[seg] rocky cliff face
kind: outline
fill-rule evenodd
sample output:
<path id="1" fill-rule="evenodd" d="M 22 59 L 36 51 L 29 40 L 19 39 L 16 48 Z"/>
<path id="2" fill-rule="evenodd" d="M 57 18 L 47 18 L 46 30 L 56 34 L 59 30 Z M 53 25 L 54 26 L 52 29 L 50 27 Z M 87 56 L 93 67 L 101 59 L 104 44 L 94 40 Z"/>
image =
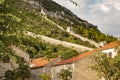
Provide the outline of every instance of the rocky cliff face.
<path id="1" fill-rule="evenodd" d="M 44 11 L 47 16 L 47 17 L 52 16 L 53 18 L 53 16 L 57 18 L 58 20 L 58 18 L 64 20 L 64 18 L 66 22 L 73 26 L 78 25 L 82 25 L 87 28 L 93 28 L 97 30 L 98 30 L 97 27 L 97 26 L 87 22 L 88 21 L 82 20 L 82 19 L 78 17 L 74 14 L 68 9 L 62 6 L 51 0 L 24 0 L 28 2 L 33 6 L 31 7 L 33 7 L 39 12 L 42 10 L 40 9 L 44 10 Z"/>
<path id="2" fill-rule="evenodd" d="M 97 26 L 87 22 L 88 21 L 82 20 L 82 19 L 78 17 L 74 14 L 68 9 L 62 6 L 51 0 L 37 0 L 41 6 L 42 7 L 45 9 L 46 14 L 50 16 L 54 14 L 56 16 L 54 17 L 60 18 L 60 16 L 64 18 L 63 19 L 65 18 L 68 23 L 72 25 L 82 25 L 87 28 L 92 28 L 90 27 L 97 29 L 95 30 L 99 30 L 97 28 Z"/>

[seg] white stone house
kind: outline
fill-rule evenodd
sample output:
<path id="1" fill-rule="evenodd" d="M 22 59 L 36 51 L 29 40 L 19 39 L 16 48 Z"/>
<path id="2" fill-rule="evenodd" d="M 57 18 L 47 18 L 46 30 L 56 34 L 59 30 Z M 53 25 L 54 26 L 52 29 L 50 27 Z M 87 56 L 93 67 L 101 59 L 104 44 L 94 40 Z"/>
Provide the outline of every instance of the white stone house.
<path id="1" fill-rule="evenodd" d="M 99 49 L 100 50 L 104 53 L 109 54 L 107 55 L 113 58 L 117 55 L 117 49 L 115 48 L 118 48 L 120 44 L 120 43 L 116 41 L 117 42 L 112 42 Z"/>

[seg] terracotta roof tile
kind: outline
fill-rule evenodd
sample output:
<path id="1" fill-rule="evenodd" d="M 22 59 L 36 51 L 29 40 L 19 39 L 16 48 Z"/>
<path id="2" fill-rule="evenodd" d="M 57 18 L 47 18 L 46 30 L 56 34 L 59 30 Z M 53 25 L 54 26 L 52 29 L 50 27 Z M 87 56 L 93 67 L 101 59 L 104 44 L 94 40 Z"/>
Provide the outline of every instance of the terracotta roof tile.
<path id="1" fill-rule="evenodd" d="M 79 60 L 93 53 L 98 50 L 103 50 L 115 47 L 116 46 L 119 44 L 120 44 L 119 42 L 112 42 L 108 44 L 101 48 L 96 49 L 92 50 L 89 51 L 79 55 L 73 57 L 65 60 L 60 61 L 54 64 L 53 66 L 64 65 L 65 64 L 69 64 Z M 33 59 L 31 64 L 31 68 L 35 68 L 42 67 L 48 64 L 49 62 L 47 59 L 43 58 L 39 58 L 37 59 Z M 55 58 L 51 59 L 49 60 L 52 61 L 56 60 L 56 58 Z"/>
<path id="2" fill-rule="evenodd" d="M 98 50 L 103 50 L 115 47 L 116 46 L 119 44 L 120 44 L 119 42 L 112 42 L 108 44 L 101 48 L 96 49 L 92 50 L 89 51 L 79 55 L 73 57 L 65 60 L 63 60 L 59 62 L 52 66 L 64 65 L 65 64 L 69 64 L 79 60 L 93 53 Z"/>
<path id="3" fill-rule="evenodd" d="M 97 50 L 93 50 L 89 51 L 79 55 L 73 57 L 65 60 L 63 60 L 55 64 L 54 66 L 62 65 L 67 64 L 69 64 L 79 60 L 95 52 Z"/>
<path id="4" fill-rule="evenodd" d="M 45 66 L 50 62 L 51 62 L 57 59 L 58 58 L 53 58 L 49 60 L 45 58 L 38 58 L 36 59 L 32 59 L 31 61 L 30 68 L 32 69 Z"/>
<path id="5" fill-rule="evenodd" d="M 108 44 L 101 48 L 98 49 L 100 50 L 104 50 L 116 47 L 116 46 L 120 45 L 120 42 L 116 41 L 117 42 L 112 42 Z"/>

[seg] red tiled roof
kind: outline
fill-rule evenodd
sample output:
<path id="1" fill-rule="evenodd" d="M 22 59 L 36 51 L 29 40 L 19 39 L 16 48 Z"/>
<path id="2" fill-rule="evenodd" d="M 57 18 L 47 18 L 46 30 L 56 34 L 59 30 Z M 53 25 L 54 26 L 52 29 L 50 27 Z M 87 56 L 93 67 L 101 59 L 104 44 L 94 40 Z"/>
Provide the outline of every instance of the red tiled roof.
<path id="1" fill-rule="evenodd" d="M 112 42 L 108 44 L 101 48 L 96 49 L 92 50 L 89 51 L 79 55 L 73 57 L 65 60 L 60 61 L 54 64 L 53 66 L 64 65 L 65 64 L 69 64 L 79 60 L 93 53 L 98 50 L 103 50 L 115 47 L 120 44 L 119 42 Z M 39 58 L 37 59 L 32 59 L 31 68 L 35 68 L 42 67 L 48 64 L 49 62 L 47 59 L 43 58 Z M 50 61 L 53 61 L 57 59 L 58 58 L 52 58 L 54 59 L 50 59 Z"/>
<path id="2" fill-rule="evenodd" d="M 73 57 L 65 60 L 63 60 L 55 64 L 54 66 L 62 65 L 67 64 L 69 64 L 79 60 L 93 53 L 98 50 L 103 50 L 115 47 L 120 44 L 119 42 L 112 42 L 108 44 L 101 48 L 96 49 L 92 50 L 89 51 L 79 55 Z"/>
<path id="3" fill-rule="evenodd" d="M 55 64 L 54 66 L 62 65 L 67 64 L 69 64 L 79 60 L 95 52 L 97 50 L 91 50 L 89 51 L 84 53 L 73 57 L 65 60 L 63 60 Z"/>
<path id="4" fill-rule="evenodd" d="M 116 46 L 120 45 L 120 42 L 116 41 L 117 42 L 112 42 L 108 44 L 101 48 L 98 49 L 100 50 L 104 50 L 116 47 Z"/>
<path id="5" fill-rule="evenodd" d="M 31 61 L 30 68 L 32 69 L 45 66 L 50 62 L 51 62 L 57 59 L 58 58 L 53 58 L 49 60 L 45 58 L 38 58 L 36 59 L 32 59 Z"/>

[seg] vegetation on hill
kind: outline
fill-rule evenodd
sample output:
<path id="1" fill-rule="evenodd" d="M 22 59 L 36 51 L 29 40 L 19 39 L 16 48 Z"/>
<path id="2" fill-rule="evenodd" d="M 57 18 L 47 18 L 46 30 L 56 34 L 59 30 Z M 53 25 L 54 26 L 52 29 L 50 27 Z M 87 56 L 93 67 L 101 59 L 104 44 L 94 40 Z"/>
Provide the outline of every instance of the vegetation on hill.
<path id="1" fill-rule="evenodd" d="M 65 29 L 67 29 L 67 27 L 72 26 L 73 28 L 73 32 L 74 32 L 88 38 L 89 39 L 93 40 L 97 42 L 106 41 L 107 43 L 117 40 L 117 38 L 116 38 L 111 35 L 106 35 L 100 32 L 97 28 L 98 27 L 94 25 L 89 23 L 88 22 L 83 20 L 79 18 L 75 15 L 69 10 L 62 6 L 51 0 L 38 0 L 43 6 L 45 9 L 51 12 L 53 12 L 57 14 L 59 16 L 52 16 L 48 14 L 47 17 L 52 20 L 56 23 L 58 24 Z M 60 18 L 58 17 L 61 16 Z"/>
<path id="2" fill-rule="evenodd" d="M 118 40 L 116 39 L 118 38 L 116 38 L 111 35 L 106 35 L 102 33 L 98 30 L 92 25 L 90 23 L 89 27 L 87 24 L 86 26 L 86 22 L 78 23 L 71 24 L 71 20 L 65 20 L 68 19 L 63 16 L 61 16 L 63 17 L 59 19 L 58 17 L 48 15 L 48 18 L 52 20 L 56 23 L 63 27 L 64 29 L 68 29 L 66 28 L 71 26 L 73 29 L 72 31 L 75 33 L 76 33 L 82 36 L 95 41 L 97 42 L 106 41 L 108 43 L 114 41 Z"/>
<path id="3" fill-rule="evenodd" d="M 44 16 L 39 17 L 41 16 L 33 16 L 35 17 L 31 20 L 35 20 L 35 24 L 32 24 L 35 26 L 30 26 L 28 27 L 27 25 L 26 30 L 39 34 L 54 38 L 55 39 L 62 40 L 63 41 L 67 41 L 73 43 L 79 44 L 85 46 L 94 48 L 95 46 L 90 44 L 90 43 L 86 41 L 82 41 L 82 40 L 78 38 L 73 36 L 66 32 L 62 30 L 55 26 L 58 26 L 48 20 L 46 20 Z"/>
<path id="4" fill-rule="evenodd" d="M 53 28 L 53 31 L 50 31 L 53 32 L 57 29 L 53 26 L 49 24 L 40 17 L 34 9 L 28 9 L 27 7 L 31 8 L 30 7 L 30 6 L 31 5 L 26 2 L 20 0 L 14 1 L 16 0 L 2 0 L 4 1 L 0 1 L 0 62 L 7 63 L 5 62 L 10 63 L 11 61 L 11 60 L 15 59 L 15 63 L 18 63 L 18 68 L 13 70 L 9 70 L 5 72 L 5 79 L 8 80 L 13 80 L 26 78 L 30 77 L 29 65 L 26 65 L 26 62 L 22 61 L 19 62 L 20 57 L 15 55 L 13 51 L 9 48 L 11 45 L 15 45 L 18 47 L 19 47 L 29 53 L 30 57 L 33 58 L 41 57 L 45 57 L 49 58 L 58 57 L 58 55 L 62 55 L 60 56 L 64 59 L 69 58 L 73 56 L 79 54 L 75 50 L 63 47 L 64 46 L 58 45 L 55 46 L 48 43 L 43 43 L 41 39 L 33 38 L 26 36 L 22 33 L 26 30 L 32 30 L 33 28 L 33 31 L 38 29 L 40 28 L 35 28 L 34 26 L 39 23 L 41 26 L 43 21 L 43 23 L 44 27 L 47 26 L 46 29 L 47 31 L 47 28 L 51 29 Z M 42 27 L 43 29 L 43 33 L 42 31 L 39 33 L 44 34 L 45 32 L 45 28 Z M 51 26 L 51 28 L 47 27 L 50 26 Z M 48 35 L 47 33 L 44 35 Z M 26 10 L 25 8 L 26 5 Z M 39 27 L 38 25 L 37 27 Z M 22 58 L 21 60 L 23 60 Z M 21 5 L 23 6 L 20 6 Z M 55 30 L 54 29 L 55 28 Z"/>
<path id="5" fill-rule="evenodd" d="M 39 34 L 43 35 L 57 39 L 70 42 L 82 45 L 89 47 L 93 47 L 91 48 L 96 47 L 90 44 L 88 43 L 90 42 L 80 40 L 79 38 L 73 36 L 66 32 L 61 30 L 62 29 L 57 28 L 56 25 L 48 20 L 46 20 L 44 15 L 41 16 L 41 14 L 39 14 L 37 10 L 39 9 L 36 10 L 36 8 L 32 7 L 32 9 L 29 3 L 18 0 L 18 1 L 13 4 L 16 7 L 11 6 L 12 9 L 10 10 L 14 12 L 9 12 L 7 13 L 12 13 L 13 17 L 15 17 L 15 19 L 18 19 L 13 22 L 17 21 L 19 21 L 14 24 L 13 23 L 8 20 L 9 28 L 12 30 L 5 29 L 11 32 L 16 32 L 18 35 L 18 33 L 22 33 L 22 31 L 26 30 Z M 18 5 L 22 5 L 23 6 L 18 6 Z"/>
<path id="6" fill-rule="evenodd" d="M 41 14 L 39 14 L 39 7 L 37 8 L 33 5 L 25 1 L 21 0 L 0 0 L 0 62 L 8 62 L 8 64 L 10 60 L 14 58 L 16 63 L 18 61 L 19 57 L 14 55 L 14 52 L 9 48 L 11 45 L 15 45 L 26 51 L 30 56 L 31 58 L 44 57 L 51 58 L 58 57 L 60 54 L 62 58 L 65 59 L 69 58 L 78 54 L 79 53 L 74 50 L 69 48 L 65 48 L 61 45 L 52 45 L 48 43 L 44 43 L 40 38 L 35 38 L 29 37 L 24 35 L 23 32 L 27 30 L 32 32 L 51 37 L 57 39 L 66 41 L 79 44 L 90 47 L 95 47 L 87 42 L 85 42 L 75 37 L 64 31 L 63 31 L 56 27 L 56 25 L 45 19 L 45 16 L 41 16 Z M 22 61 L 17 64 L 19 64 L 17 69 L 15 69 L 12 71 L 7 71 L 5 75 L 6 79 L 7 80 L 12 80 L 20 78 L 25 78 L 30 77 L 29 70 L 29 66 L 23 61 Z M 98 39 L 101 33 L 100 32 L 96 32 L 94 29 L 90 28 L 87 29 L 86 27 L 85 30 L 83 25 L 81 30 L 81 25 L 77 25 L 79 26 L 74 28 L 74 32 L 75 32 L 91 39 L 98 41 L 106 40 L 109 42 L 115 40 L 112 36 L 108 37 L 107 37 L 104 39 Z M 59 9 L 60 10 L 64 9 L 62 8 L 56 4 L 54 5 L 52 2 L 42 6 L 46 6 L 46 8 L 49 8 L 49 10 L 54 10 L 54 12 Z M 59 20 L 55 23 L 58 23 L 60 26 L 62 22 L 63 24 L 61 25 L 66 25 L 65 22 Z M 49 0 L 40 0 L 44 2 L 46 1 L 47 2 Z M 104 38 L 105 36 L 103 33 L 101 37 Z M 51 6 L 52 7 L 48 7 L 45 5 Z M 69 16 L 71 13 L 69 15 L 69 11 L 67 11 Z M 73 22 L 72 18 L 69 17 L 72 21 Z M 50 19 L 54 21 L 56 21 L 51 18 Z M 52 6 L 49 4 L 53 4 Z M 78 22 L 77 22 L 75 26 L 76 26 Z M 55 9 L 52 8 L 55 7 Z M 75 19 L 74 22 L 76 22 Z M 69 24 L 68 22 L 67 26 Z M 82 34 L 81 32 L 82 30 Z"/>
<path id="7" fill-rule="evenodd" d="M 63 59 L 69 58 L 78 54 L 79 53 L 71 48 L 70 50 L 70 48 L 66 48 L 61 45 L 52 45 L 48 43 L 43 42 L 40 38 L 34 38 L 25 36 L 21 36 L 19 39 L 21 40 L 20 47 L 26 51 L 27 52 L 28 52 L 31 58 L 37 58 L 41 57 L 54 58 L 58 57 L 60 54 Z"/>
<path id="8" fill-rule="evenodd" d="M 108 43 L 114 41 L 116 41 L 118 39 L 116 38 L 111 35 L 106 35 L 102 33 L 101 32 L 96 30 L 93 28 L 86 29 L 85 27 L 81 26 L 76 26 L 78 27 L 74 28 L 74 32 L 78 34 L 83 35 L 83 36 L 88 38 L 97 42 L 106 41 Z"/>
<path id="9" fill-rule="evenodd" d="M 13 66 L 13 68 L 12 70 L 7 70 L 4 75 L 5 76 L 0 75 L 0 79 L 2 79 L 4 76 L 5 80 L 13 80 L 28 78 L 30 77 L 30 71 L 28 63 L 25 63 L 27 62 L 23 60 L 25 59 L 20 59 L 23 61 L 19 61 L 20 58 L 22 58 L 16 55 L 15 54 L 9 47 L 10 46 L 15 43 L 17 44 L 17 40 L 16 39 L 14 36 L 14 35 L 18 36 L 16 35 L 21 32 L 23 28 L 21 27 L 22 23 L 21 25 L 21 19 L 19 14 L 19 10 L 18 10 L 15 8 L 13 2 L 14 4 L 14 0 L 0 0 L 0 64 L 9 63 L 11 64 L 11 66 Z M 14 62 L 14 64 L 18 64 L 18 67 L 14 69 L 14 67 L 13 65 L 12 64 Z M 1 67 L 5 68 L 4 67 L 4 65 L 2 66 L 0 66 Z"/>
<path id="10" fill-rule="evenodd" d="M 28 4 L 22 1 L 18 0 L 17 2 L 13 0 L 9 1 L 10 0 L 6 0 L 5 3 L 1 4 L 2 7 L 1 8 L 1 25 L 0 41 L 3 48 L 1 48 L 1 53 L 4 49 L 4 48 L 8 47 L 12 45 L 16 45 L 16 46 L 20 47 L 29 53 L 31 58 L 42 57 L 46 57 L 44 56 L 51 57 L 58 57 L 56 56 L 60 55 L 65 59 L 73 56 L 79 53 L 73 50 L 74 49 L 70 49 L 64 48 L 64 47 L 60 45 L 55 46 L 47 43 L 41 42 L 43 41 L 39 39 L 35 39 L 24 35 L 23 32 L 25 30 L 30 30 L 37 33 L 38 31 L 41 35 L 42 34 L 49 36 L 54 36 L 56 39 L 58 34 L 58 38 L 61 33 L 61 39 L 63 35 L 72 37 L 70 38 L 70 41 L 73 37 L 73 41 L 74 41 L 74 37 L 69 35 L 68 33 L 62 32 L 60 31 L 55 26 L 44 20 L 45 19 L 41 17 L 33 10 L 27 10 L 23 8 L 23 6 L 20 7 L 17 5 L 24 5 L 24 6 L 29 5 Z M 9 5 L 9 7 L 6 6 Z M 16 8 L 14 7 L 15 5 L 16 7 Z M 56 32 L 57 30 L 59 31 L 57 32 Z M 58 39 L 60 39 L 59 37 Z M 65 39 L 64 37 L 63 39 Z M 52 31 L 49 31 L 50 30 Z M 70 55 L 67 55 L 68 54 Z"/>

